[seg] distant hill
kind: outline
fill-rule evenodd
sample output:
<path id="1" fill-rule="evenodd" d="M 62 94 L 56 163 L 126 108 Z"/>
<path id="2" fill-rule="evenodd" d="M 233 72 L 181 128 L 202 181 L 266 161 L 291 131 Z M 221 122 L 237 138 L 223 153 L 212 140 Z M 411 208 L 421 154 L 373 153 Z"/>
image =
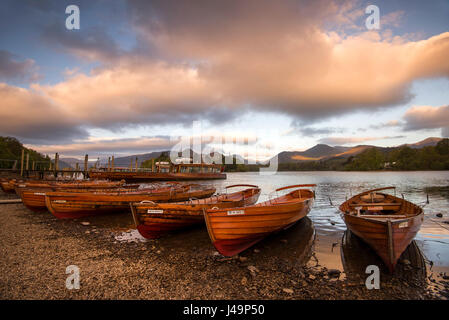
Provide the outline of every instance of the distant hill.
<path id="1" fill-rule="evenodd" d="M 119 167 L 129 167 L 132 160 L 132 164 L 135 165 L 135 159 L 137 156 L 138 160 L 138 166 L 140 166 L 142 162 L 146 161 L 150 159 L 157 158 L 160 156 L 163 151 L 159 151 L 155 152 L 148 153 L 142 154 L 140 154 L 128 156 L 116 158 L 114 160 L 114 166 Z"/>
<path id="2" fill-rule="evenodd" d="M 442 140 L 443 140 L 442 138 L 434 137 L 430 137 L 423 140 L 413 144 L 405 144 L 405 146 L 407 146 L 411 148 L 418 148 L 416 149 L 422 148 L 428 146 L 435 146 Z"/>
<path id="3" fill-rule="evenodd" d="M 285 151 L 278 154 L 278 163 L 292 163 L 306 161 L 314 161 L 325 160 L 338 157 L 342 158 L 346 158 L 356 154 L 360 153 L 369 148 L 374 146 L 363 145 L 352 147 L 337 146 L 333 147 L 325 144 L 319 144 L 304 151 L 295 151 L 291 152 Z"/>
<path id="4" fill-rule="evenodd" d="M 11 169 L 14 165 L 14 161 L 5 161 L 8 160 L 16 160 L 16 168 L 20 168 L 20 164 L 22 152 L 23 149 L 25 149 L 25 157 L 24 162 L 26 158 L 26 154 L 29 154 L 29 165 L 31 169 L 32 162 L 36 162 L 37 164 L 48 163 L 50 159 L 34 150 L 24 147 L 16 138 L 10 137 L 0 137 L 0 168 L 6 168 Z"/>
<path id="5" fill-rule="evenodd" d="M 307 161 L 321 161 L 333 159 L 345 159 L 359 154 L 371 148 L 376 148 L 381 151 L 385 152 L 391 149 L 407 146 L 414 149 L 418 149 L 430 146 L 436 146 L 443 138 L 431 137 L 412 144 L 407 144 L 396 147 L 387 148 L 370 145 L 358 145 L 353 147 L 337 146 L 331 146 L 324 144 L 318 144 L 304 151 L 284 151 L 278 154 L 278 163 L 297 163 Z"/>
<path id="6" fill-rule="evenodd" d="M 71 157 L 67 158 L 60 158 L 59 161 L 59 166 L 62 168 L 71 168 L 75 169 L 76 168 L 76 164 L 77 162 L 79 166 L 82 170 L 84 167 L 84 159 L 70 158 Z M 90 168 L 94 166 L 97 161 L 96 159 L 94 160 L 89 160 L 88 163 L 88 168 Z"/>

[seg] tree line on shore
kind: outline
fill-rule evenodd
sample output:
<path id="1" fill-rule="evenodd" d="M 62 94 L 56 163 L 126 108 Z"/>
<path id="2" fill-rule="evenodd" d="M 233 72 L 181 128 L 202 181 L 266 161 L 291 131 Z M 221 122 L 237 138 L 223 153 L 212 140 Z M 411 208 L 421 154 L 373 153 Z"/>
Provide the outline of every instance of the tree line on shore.
<path id="1" fill-rule="evenodd" d="M 0 136 L 0 168 L 5 169 L 12 169 L 16 160 L 16 167 L 20 169 L 20 163 L 22 154 L 22 150 L 24 150 L 25 154 L 29 154 L 29 161 L 30 163 L 34 162 L 38 164 L 43 163 L 47 164 L 51 161 L 48 155 L 45 156 L 34 150 L 29 148 L 25 148 L 20 141 L 13 137 L 4 137 Z"/>

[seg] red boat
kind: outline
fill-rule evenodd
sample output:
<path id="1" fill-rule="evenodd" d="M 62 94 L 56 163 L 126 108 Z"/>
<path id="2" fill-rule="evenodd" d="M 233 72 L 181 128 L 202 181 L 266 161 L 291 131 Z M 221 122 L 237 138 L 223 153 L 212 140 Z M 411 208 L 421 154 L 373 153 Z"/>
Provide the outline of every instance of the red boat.
<path id="1" fill-rule="evenodd" d="M 185 228 L 193 225 L 204 224 L 204 210 L 215 208 L 231 208 L 252 205 L 256 203 L 260 194 L 260 187 L 253 185 L 239 184 L 226 187 L 226 189 L 238 187 L 251 187 L 244 190 L 232 193 L 221 194 L 207 198 L 173 203 L 157 203 L 145 201 L 140 203 L 131 203 L 131 209 L 136 226 L 138 230 L 143 237 L 151 239 L 158 238 L 166 233 Z"/>

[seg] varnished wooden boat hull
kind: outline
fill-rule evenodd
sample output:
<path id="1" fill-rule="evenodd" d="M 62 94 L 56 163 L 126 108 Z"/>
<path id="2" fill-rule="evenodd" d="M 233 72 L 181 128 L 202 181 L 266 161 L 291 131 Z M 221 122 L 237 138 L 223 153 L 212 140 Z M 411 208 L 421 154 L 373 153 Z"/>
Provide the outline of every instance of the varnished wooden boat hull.
<path id="1" fill-rule="evenodd" d="M 98 191 L 105 192 L 109 191 L 111 192 L 116 190 L 119 188 L 110 188 L 108 187 L 95 189 L 89 188 L 70 189 L 54 187 L 47 187 L 45 188 L 26 188 L 16 189 L 16 193 L 18 193 L 21 198 L 24 205 L 29 209 L 35 212 L 44 212 L 48 210 L 45 199 L 46 193 L 50 192 L 54 192 L 61 191 L 67 192 L 67 191 L 79 193 Z"/>
<path id="2" fill-rule="evenodd" d="M 347 277 L 353 281 L 358 281 L 362 278 L 366 278 L 366 266 L 373 265 L 379 266 L 381 273 L 387 273 L 391 271 L 384 265 L 383 262 L 377 253 L 364 241 L 349 230 L 345 230 L 342 238 L 341 255 L 342 264 Z M 418 280 L 425 283 L 426 279 L 426 264 L 422 253 L 415 241 L 414 239 L 401 255 L 401 259 L 405 259 L 409 261 L 411 265 L 406 265 L 398 263 L 395 269 L 397 271 L 395 276 L 399 277 L 404 280 Z"/>
<path id="3" fill-rule="evenodd" d="M 350 230 L 356 235 L 373 248 L 388 268 L 390 272 L 393 272 L 398 260 L 402 253 L 408 246 L 417 234 L 421 226 L 423 219 L 423 215 L 421 215 L 402 220 L 391 221 L 391 227 L 389 227 L 387 223 L 380 221 L 367 221 L 364 219 L 348 215 L 344 215 L 344 220 L 349 230 Z"/>
<path id="4" fill-rule="evenodd" d="M 10 181 L 4 181 L 6 182 L 1 182 L 1 188 L 3 192 L 8 193 L 14 193 L 15 191 L 15 183 Z"/>
<path id="5" fill-rule="evenodd" d="M 386 194 L 378 193 L 383 196 L 387 201 L 391 201 L 393 205 L 372 203 L 365 205 L 358 205 L 354 199 L 359 199 L 361 194 L 355 196 L 343 203 L 339 208 L 342 213 L 342 217 L 349 230 L 365 242 L 377 253 L 392 274 L 400 257 L 412 241 L 418 232 L 422 224 L 424 217 L 424 213 L 422 209 L 416 205 L 403 199 Z M 358 216 L 349 213 L 355 205 L 361 208 L 371 210 L 368 208 L 377 206 L 397 213 L 382 218 L 383 214 Z M 401 204 L 398 206 L 393 204 Z"/>
<path id="6" fill-rule="evenodd" d="M 205 218 L 208 231 L 213 244 L 218 251 L 223 255 L 228 256 L 233 256 L 247 249 L 270 234 L 287 228 L 305 217 L 309 212 L 313 204 L 313 192 L 306 190 L 303 191 L 309 191 L 310 197 L 297 202 L 289 203 L 278 203 L 268 204 L 268 202 L 253 206 L 237 208 L 230 210 L 207 210 L 205 214 Z"/>
<path id="7" fill-rule="evenodd" d="M 20 196 L 24 205 L 29 209 L 35 212 L 43 212 L 47 211 L 47 208 L 45 202 L 45 190 L 25 191 L 21 191 Z M 52 189 L 48 190 L 46 191 L 52 191 L 50 190 Z"/>
<path id="8" fill-rule="evenodd" d="M 46 194 L 45 200 L 47 208 L 56 217 L 62 219 L 70 219 L 103 214 L 129 212 L 131 202 L 151 201 L 156 202 L 170 202 L 187 200 L 191 198 L 201 198 L 208 197 L 215 193 L 215 188 L 211 189 L 176 193 L 170 193 L 164 192 L 152 194 L 126 194 L 128 193 L 116 194 L 72 193 L 63 193 L 51 192 Z"/>
<path id="9" fill-rule="evenodd" d="M 214 207 L 219 208 L 231 208 L 252 205 L 256 203 L 260 194 L 260 189 L 249 189 L 250 195 L 241 200 L 228 202 L 223 202 L 222 199 L 232 199 L 234 195 L 222 195 L 207 199 L 202 203 L 195 204 L 185 203 L 160 204 L 155 206 L 151 206 L 142 204 L 132 204 L 131 209 L 139 232 L 144 238 L 153 239 L 159 238 L 164 235 L 171 232 L 187 228 L 195 225 L 204 224 L 204 210 L 210 209 Z M 237 192 L 234 194 L 243 194 L 243 192 Z M 149 209 L 151 213 L 147 213 Z"/>

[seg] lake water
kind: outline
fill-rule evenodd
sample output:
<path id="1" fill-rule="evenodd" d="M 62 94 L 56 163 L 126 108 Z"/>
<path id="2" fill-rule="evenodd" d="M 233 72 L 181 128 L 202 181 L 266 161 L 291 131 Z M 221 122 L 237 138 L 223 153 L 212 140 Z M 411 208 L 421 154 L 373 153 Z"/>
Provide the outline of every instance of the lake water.
<path id="1" fill-rule="evenodd" d="M 426 263 L 428 283 L 437 290 L 441 273 L 446 272 L 449 276 L 449 225 L 443 222 L 449 220 L 449 171 L 390 172 L 280 172 L 274 175 L 260 175 L 256 173 L 228 173 L 228 179 L 208 182 L 217 188 L 217 192 L 224 191 L 224 186 L 243 183 L 257 185 L 263 189 L 259 201 L 263 201 L 277 196 L 274 190 L 280 187 L 296 184 L 317 184 L 315 205 L 309 214 L 314 227 L 315 237 L 313 248 L 313 255 L 321 266 L 331 269 L 344 269 L 342 254 L 342 240 L 346 230 L 346 226 L 340 216 L 338 206 L 347 198 L 365 190 L 388 186 L 396 186 L 396 195 L 404 194 L 405 199 L 425 207 L 425 219 L 415 242 L 420 250 Z M 436 213 L 442 213 L 444 218 L 437 218 Z M 427 194 L 429 198 L 429 204 L 425 204 Z"/>

